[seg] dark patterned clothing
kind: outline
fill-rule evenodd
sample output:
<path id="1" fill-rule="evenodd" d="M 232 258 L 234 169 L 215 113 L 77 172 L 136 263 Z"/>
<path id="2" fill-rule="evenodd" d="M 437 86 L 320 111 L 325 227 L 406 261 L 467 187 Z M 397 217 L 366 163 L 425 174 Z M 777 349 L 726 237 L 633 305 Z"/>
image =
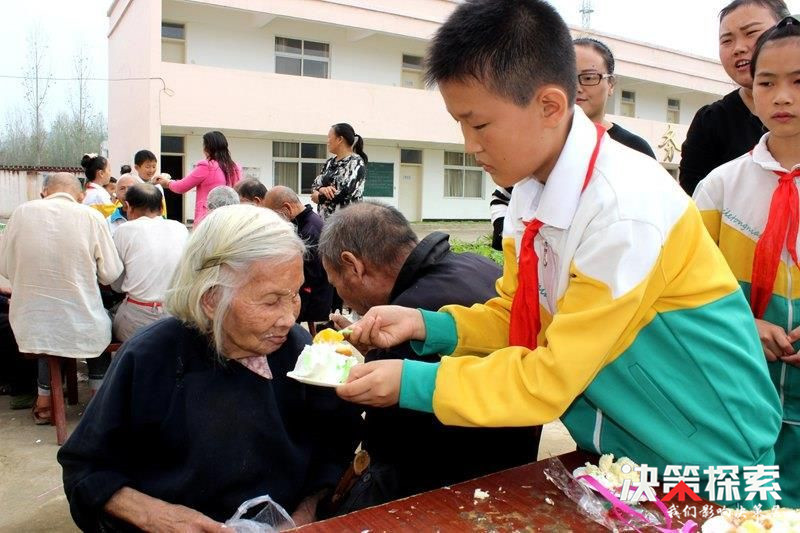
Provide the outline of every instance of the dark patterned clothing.
<path id="1" fill-rule="evenodd" d="M 330 200 L 320 194 L 317 211 L 324 220 L 338 209 L 361 200 L 363 195 L 366 173 L 366 167 L 362 158 L 354 153 L 337 161 L 335 156 L 328 159 L 325 164 L 320 175 L 315 179 L 312 187 L 316 192 L 320 187 L 334 186 L 338 191 L 334 198 Z"/>

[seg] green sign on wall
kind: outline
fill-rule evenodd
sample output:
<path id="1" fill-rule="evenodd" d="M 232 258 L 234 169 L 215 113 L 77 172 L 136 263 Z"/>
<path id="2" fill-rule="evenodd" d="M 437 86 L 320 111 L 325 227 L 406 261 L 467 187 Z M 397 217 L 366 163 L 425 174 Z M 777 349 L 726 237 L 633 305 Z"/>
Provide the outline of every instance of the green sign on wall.
<path id="1" fill-rule="evenodd" d="M 370 162 L 367 165 L 367 173 L 364 191 L 364 196 L 369 197 L 393 197 L 394 181 L 394 163 Z"/>

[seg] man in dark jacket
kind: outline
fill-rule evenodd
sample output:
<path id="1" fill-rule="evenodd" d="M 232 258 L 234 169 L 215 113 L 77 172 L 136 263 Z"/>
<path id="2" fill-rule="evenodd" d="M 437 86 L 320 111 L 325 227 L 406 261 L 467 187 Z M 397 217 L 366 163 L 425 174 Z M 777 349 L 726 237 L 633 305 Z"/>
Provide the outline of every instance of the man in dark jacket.
<path id="1" fill-rule="evenodd" d="M 419 241 L 404 216 L 395 208 L 366 200 L 338 211 L 328 218 L 320 240 L 319 253 L 330 280 L 348 307 L 360 314 L 377 305 L 393 304 L 436 311 L 446 304 L 470 305 L 487 300 L 496 295 L 493 285 L 503 272 L 494 262 L 474 254 L 457 254 L 451 251 L 447 234 L 436 232 Z M 505 428 L 469 428 L 444 426 L 431 414 L 394 407 L 367 410 L 364 448 L 371 457 L 370 475 L 361 477 L 338 513 L 346 512 L 476 477 L 536 460 L 541 427 Z M 419 356 L 406 343 L 388 350 L 375 349 L 366 353 L 366 360 L 401 359 L 431 360 L 430 356 Z"/>
<path id="2" fill-rule="evenodd" d="M 264 206 L 275 211 L 294 224 L 298 234 L 308 247 L 308 252 L 304 260 L 304 272 L 305 280 L 300 292 L 301 302 L 301 309 L 297 322 L 305 322 L 328 321 L 333 294 L 333 288 L 329 282 L 317 252 L 317 247 L 322 229 L 323 221 L 310 205 L 303 205 L 296 193 L 288 187 L 282 186 L 274 186 L 266 195 L 263 201 Z"/>

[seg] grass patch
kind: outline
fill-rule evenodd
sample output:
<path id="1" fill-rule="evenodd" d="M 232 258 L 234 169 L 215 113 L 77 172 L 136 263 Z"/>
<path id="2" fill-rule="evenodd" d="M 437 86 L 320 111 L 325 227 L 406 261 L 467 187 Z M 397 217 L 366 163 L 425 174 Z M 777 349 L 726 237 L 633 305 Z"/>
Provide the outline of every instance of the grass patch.
<path id="1" fill-rule="evenodd" d="M 491 236 L 487 236 L 480 237 L 477 241 L 470 243 L 455 239 L 450 239 L 451 249 L 456 253 L 471 252 L 488 258 L 492 260 L 502 267 L 503 263 L 503 256 L 502 252 L 495 250 L 491 247 Z"/>

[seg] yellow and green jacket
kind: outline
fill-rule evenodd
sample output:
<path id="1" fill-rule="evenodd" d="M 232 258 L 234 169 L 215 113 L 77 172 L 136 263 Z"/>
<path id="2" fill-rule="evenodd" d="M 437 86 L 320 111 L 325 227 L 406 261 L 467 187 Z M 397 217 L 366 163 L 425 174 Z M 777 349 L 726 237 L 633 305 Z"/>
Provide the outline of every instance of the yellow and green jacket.
<path id="1" fill-rule="evenodd" d="M 592 178 L 582 195 L 581 189 L 596 136 L 594 126 L 577 107 L 568 139 L 546 185 L 529 178 L 515 186 L 504 228 L 504 275 L 497 283 L 498 296 L 484 304 L 467 307 L 447 306 L 437 313 L 423 312 L 427 334 L 425 343 L 414 343 L 417 352 L 445 354 L 440 363 L 404 362 L 399 405 L 432 412 L 445 424 L 468 426 L 519 426 L 544 424 L 560 417 L 581 449 L 626 456 L 663 470 L 664 465 L 739 465 L 774 464 L 773 446 L 780 428 L 780 404 L 768 375 L 759 340 L 747 302 L 717 246 L 708 235 L 697 208 L 658 163 L 605 137 Z M 545 223 L 534 243 L 539 257 L 539 287 L 542 324 L 537 349 L 508 345 L 510 310 L 517 284 L 517 253 L 526 221 L 536 217 Z"/>
<path id="2" fill-rule="evenodd" d="M 752 151 L 715 169 L 698 185 L 694 197 L 709 233 L 718 245 L 749 302 L 753 260 L 756 244 L 766 225 L 772 197 L 779 179 L 773 171 L 786 172 L 770 153 L 767 147 L 767 133 Z M 772 295 L 762 319 L 782 327 L 788 332 L 800 326 L 800 271 L 790 258 L 788 250 L 784 245 Z M 778 393 L 783 409 L 784 423 L 800 425 L 800 369 L 780 361 L 768 363 L 770 375 Z M 795 343 L 795 349 L 800 348 L 800 343 Z"/>

